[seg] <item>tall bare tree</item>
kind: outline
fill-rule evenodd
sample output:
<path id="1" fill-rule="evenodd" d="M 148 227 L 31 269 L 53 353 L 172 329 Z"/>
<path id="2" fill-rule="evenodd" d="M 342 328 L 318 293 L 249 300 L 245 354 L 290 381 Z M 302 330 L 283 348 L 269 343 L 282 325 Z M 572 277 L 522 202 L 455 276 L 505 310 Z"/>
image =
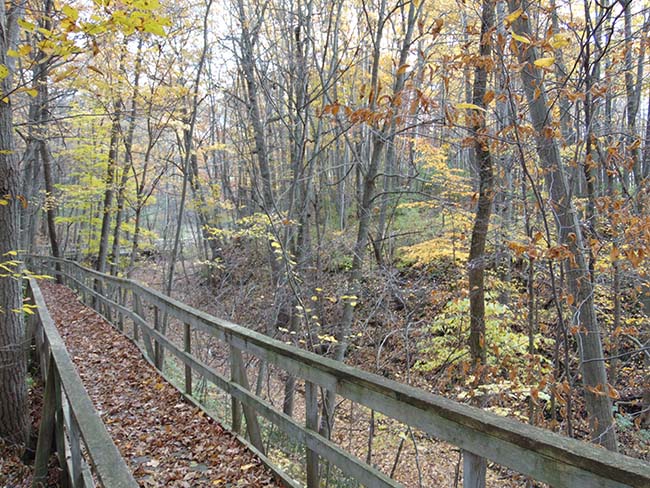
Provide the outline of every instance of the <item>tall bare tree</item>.
<path id="1" fill-rule="evenodd" d="M 20 1 L 11 1 L 0 4 L 0 64 L 4 69 L 4 76 L 0 81 L 0 88 L 3 100 L 0 104 L 0 185 L 0 198 L 3 202 L 0 209 L 0 262 L 11 261 L 19 246 L 20 185 L 19 160 L 17 156 L 14 138 L 13 105 L 13 77 L 16 64 L 14 59 L 7 55 L 7 50 L 16 49 L 18 34 L 18 21 L 23 15 L 24 3 Z M 20 279 L 6 275 L 0 277 L 0 436 L 14 443 L 25 444 L 28 434 L 28 410 L 27 405 L 25 341 L 24 322 L 22 312 L 22 284 Z"/>

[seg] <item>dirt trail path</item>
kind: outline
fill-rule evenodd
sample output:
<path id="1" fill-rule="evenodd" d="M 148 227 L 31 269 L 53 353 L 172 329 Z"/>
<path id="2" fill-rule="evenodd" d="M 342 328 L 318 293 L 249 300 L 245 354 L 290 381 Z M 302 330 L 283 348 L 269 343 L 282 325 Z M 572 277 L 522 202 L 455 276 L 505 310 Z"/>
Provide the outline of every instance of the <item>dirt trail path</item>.
<path id="1" fill-rule="evenodd" d="M 91 309 L 79 302 L 75 294 L 69 288 L 44 282 L 41 286 L 49 310 L 56 323 L 87 390 L 115 442 L 141 486 L 200 487 L 276 487 L 281 486 L 255 456 L 230 433 L 195 407 L 185 402 L 181 394 L 164 380 L 142 357 L 139 350 Z"/>

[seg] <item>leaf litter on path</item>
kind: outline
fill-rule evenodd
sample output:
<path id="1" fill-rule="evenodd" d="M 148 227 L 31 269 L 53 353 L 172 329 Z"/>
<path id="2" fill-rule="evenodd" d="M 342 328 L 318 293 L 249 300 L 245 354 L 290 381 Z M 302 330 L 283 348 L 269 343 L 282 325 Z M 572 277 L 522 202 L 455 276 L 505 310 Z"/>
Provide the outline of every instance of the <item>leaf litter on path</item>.
<path id="1" fill-rule="evenodd" d="M 40 283 L 49 310 L 95 406 L 118 448 L 141 486 L 200 487 L 204 486 L 271 487 L 282 487 L 268 468 L 229 432 L 199 409 L 185 401 L 180 393 L 163 379 L 151 365 L 142 357 L 138 348 L 91 309 L 80 303 L 73 291 L 61 285 Z"/>

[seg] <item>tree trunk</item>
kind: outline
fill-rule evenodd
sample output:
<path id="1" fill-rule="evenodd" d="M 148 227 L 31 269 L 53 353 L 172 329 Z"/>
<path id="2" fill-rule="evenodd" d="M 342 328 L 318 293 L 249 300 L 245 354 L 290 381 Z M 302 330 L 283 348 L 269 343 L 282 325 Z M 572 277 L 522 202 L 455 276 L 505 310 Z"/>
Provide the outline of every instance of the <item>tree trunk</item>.
<path id="1" fill-rule="evenodd" d="M 490 152 L 484 113 L 479 110 L 470 110 L 469 116 L 474 142 L 474 157 L 479 176 L 479 198 L 472 232 L 468 262 L 468 271 L 470 310 L 470 332 L 469 341 L 472 363 L 475 368 L 486 363 L 485 324 L 485 301 L 484 274 L 486 261 L 485 250 L 494 193 L 494 180 L 492 160 Z M 472 104 L 485 109 L 484 99 L 487 87 L 488 60 L 491 56 L 491 34 L 495 21 L 495 8 L 493 0 L 484 0 L 482 8 L 482 23 L 479 55 L 485 60 L 475 68 Z"/>
<path id="2" fill-rule="evenodd" d="M 128 181 L 129 168 L 133 168 L 133 157 L 132 150 L 135 127 L 136 123 L 137 101 L 139 86 L 141 63 L 141 53 L 143 41 L 141 36 L 138 43 L 137 53 L 134 68 L 134 72 L 133 91 L 128 116 L 128 126 L 126 136 L 124 139 L 124 148 L 125 150 L 124 163 L 118 189 L 116 211 L 116 215 L 111 256 L 111 274 L 117 275 L 119 269 L 121 228 L 124 217 L 124 210 L 126 185 Z"/>
<path id="3" fill-rule="evenodd" d="M 46 137 L 47 134 L 45 126 L 49 117 L 49 92 L 47 83 L 47 79 L 49 67 L 49 60 L 46 60 L 46 54 L 39 49 L 38 58 L 38 63 L 34 69 L 34 85 L 38 93 L 37 97 L 38 105 L 38 131 L 40 156 L 43 164 L 43 168 L 46 197 L 52 199 L 54 194 L 54 187 L 52 173 L 52 165 L 51 156 Z M 53 201 L 47 203 L 46 208 L 46 213 L 48 232 L 52 254 L 55 257 L 61 257 L 56 231 L 56 209 Z M 49 0 L 44 1 L 44 9 L 41 22 L 43 28 L 49 31 L 51 28 L 51 23 L 50 16 L 53 2 Z M 60 282 L 61 278 L 57 275 L 57 281 Z"/>
<path id="4" fill-rule="evenodd" d="M 611 450 L 617 450 L 616 434 L 613 421 L 611 401 L 607 395 L 608 384 L 600 336 L 600 329 L 596 316 L 593 298 L 593 288 L 586 257 L 588 253 L 577 216 L 571 201 L 571 197 L 564 172 L 557 140 L 549 136 L 553 121 L 548 109 L 546 92 L 543 88 L 541 72 L 533 63 L 538 59 L 535 47 L 519 44 L 518 58 L 523 67 L 520 74 L 533 125 L 536 131 L 537 152 L 541 163 L 546 172 L 545 178 L 557 226 L 560 243 L 570 251 L 571 257 L 566 260 L 567 270 L 566 274 L 577 331 L 586 405 L 589 416 L 593 440 Z M 514 23 L 515 32 L 531 37 L 531 30 L 527 18 L 520 16 Z M 528 1 L 509 0 L 510 12 L 516 12 L 520 6 L 526 13 Z"/>
<path id="5" fill-rule="evenodd" d="M 24 326 L 23 314 L 14 310 L 22 310 L 22 284 L 20 279 L 12 277 L 0 277 L 0 436 L 12 443 L 25 444 L 28 436 L 28 414 L 26 380 L 26 366 Z M 17 252 L 19 246 L 20 188 L 19 160 L 16 154 L 11 97 L 0 103 L 0 181 L 0 199 L 7 204 L 0 205 L 0 263 L 15 259 L 11 254 Z M 22 15 L 22 3 L 4 2 L 0 5 L 0 24 L 2 31 L 0 38 L 0 63 L 8 68 L 9 74 L 0 83 L 0 88 L 3 94 L 11 93 L 14 65 L 14 60 L 6 55 L 8 49 L 15 49 L 18 34 L 17 21 Z"/>
<path id="6" fill-rule="evenodd" d="M 199 102 L 198 97 L 199 87 L 208 47 L 208 20 L 209 14 L 212 4 L 212 0 L 208 0 L 206 4 L 206 10 L 203 19 L 203 44 L 195 79 L 192 87 L 191 110 L 189 116 L 189 126 L 185 134 L 184 142 L 185 144 L 183 158 L 183 183 L 177 223 L 166 283 L 165 292 L 170 297 L 173 286 L 173 280 L 175 264 L 178 254 L 183 222 L 184 209 L 190 172 L 190 163 L 192 154 L 193 142 L 192 140 L 197 116 L 197 110 Z"/>
<path id="7" fill-rule="evenodd" d="M 100 234 L 99 250 L 96 269 L 101 272 L 105 272 L 106 270 L 109 245 L 109 238 L 111 217 L 113 202 L 115 178 L 117 159 L 118 144 L 120 128 L 120 119 L 118 105 L 116 100 L 113 106 L 114 113 L 111 116 L 111 127 L 107 168 L 105 180 L 104 200 L 102 210 L 102 224 Z"/>

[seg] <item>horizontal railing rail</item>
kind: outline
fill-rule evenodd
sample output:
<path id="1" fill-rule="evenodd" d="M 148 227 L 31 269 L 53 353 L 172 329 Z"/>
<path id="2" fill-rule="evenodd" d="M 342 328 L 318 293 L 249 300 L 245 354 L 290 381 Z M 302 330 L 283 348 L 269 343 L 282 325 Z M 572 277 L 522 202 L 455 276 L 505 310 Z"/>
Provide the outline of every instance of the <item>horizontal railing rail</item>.
<path id="1" fill-rule="evenodd" d="M 62 486 L 83 487 L 95 486 L 93 473 L 101 486 L 108 488 L 130 488 L 138 486 L 125 461 L 118 451 L 84 387 L 62 339 L 50 315 L 36 280 L 30 277 L 27 281 L 27 294 L 36 308 L 28 320 L 29 335 L 35 338 L 36 352 L 45 386 L 43 409 L 35 459 L 33 486 L 46 486 L 48 471 L 48 461 L 54 444 L 60 465 L 68 479 Z"/>
<path id="2" fill-rule="evenodd" d="M 554 487 L 650 487 L 650 464 L 642 460 L 607 451 L 599 447 L 457 402 L 344 364 L 292 346 L 246 328 L 197 310 L 135 281 L 103 274 L 67 260 L 32 255 L 31 260 L 40 272 L 60 273 L 65 283 L 80 292 L 83 298 L 122 330 L 125 317 L 132 321 L 135 340 L 141 333 L 145 355 L 160 367 L 161 351 L 167 350 L 184 364 L 186 392 L 191 393 L 192 371 L 200 375 L 230 395 L 233 399 L 232 418 L 238 417 L 237 405 L 242 404 L 251 443 L 262 450 L 256 415 L 264 417 L 307 448 L 306 477 L 308 487 L 318 486 L 318 455 L 339 467 L 341 471 L 369 487 L 402 486 L 397 482 L 319 434 L 317 386 L 459 447 L 465 455 L 463 481 L 465 486 L 485 486 L 485 473 L 476 468 L 481 457 Z M 244 351 L 305 381 L 305 422 L 304 426 L 249 390 L 241 356 Z M 190 335 L 191 330 L 202 331 L 229 346 L 231 374 L 229 380 L 191 353 Z M 185 325 L 184 348 L 176 346 L 160 326 L 161 317 L 173 317 Z M 145 301 L 154 309 L 154 326 L 143 317 L 142 306 Z M 135 310 L 126 307 L 128 293 Z"/>

